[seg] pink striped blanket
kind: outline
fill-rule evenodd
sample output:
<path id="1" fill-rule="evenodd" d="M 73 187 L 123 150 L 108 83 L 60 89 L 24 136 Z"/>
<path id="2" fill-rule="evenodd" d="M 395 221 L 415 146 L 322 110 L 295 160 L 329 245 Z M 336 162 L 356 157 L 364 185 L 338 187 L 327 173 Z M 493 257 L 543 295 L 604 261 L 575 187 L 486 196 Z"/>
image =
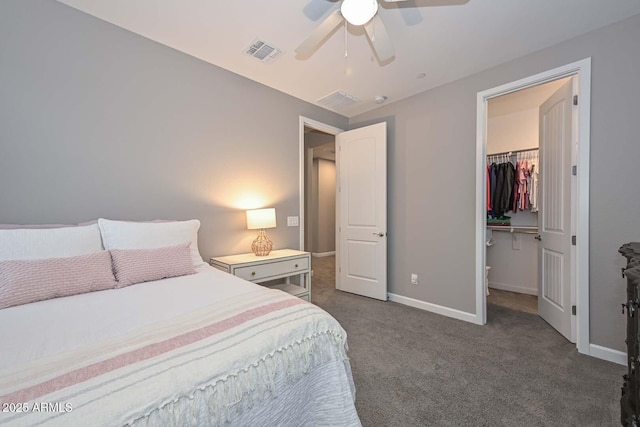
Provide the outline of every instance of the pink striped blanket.
<path id="1" fill-rule="evenodd" d="M 330 362 L 348 363 L 346 356 L 346 333 L 332 317 L 317 307 L 279 291 L 256 287 L 244 293 L 228 297 L 168 319 L 164 319 L 88 345 L 0 367 L 0 425 L 22 426 L 42 424 L 56 426 L 175 425 L 222 425 L 233 420 L 238 413 L 249 411 L 255 403 L 276 397 L 282 384 L 294 384 L 306 374 Z M 351 418 L 357 420 L 351 394 L 348 405 L 339 409 L 353 411 Z"/>

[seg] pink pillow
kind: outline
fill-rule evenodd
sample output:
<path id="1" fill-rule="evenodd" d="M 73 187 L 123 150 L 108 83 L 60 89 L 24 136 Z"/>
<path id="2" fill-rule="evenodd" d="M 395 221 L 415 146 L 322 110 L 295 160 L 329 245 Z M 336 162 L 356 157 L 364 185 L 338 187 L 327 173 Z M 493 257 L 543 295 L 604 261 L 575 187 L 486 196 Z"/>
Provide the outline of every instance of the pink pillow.
<path id="1" fill-rule="evenodd" d="M 113 275 L 111 263 L 111 257 L 108 251 L 102 251 L 89 254 L 71 257 L 22 260 L 12 260 L 0 261 L 0 309 L 49 299 L 96 291 L 115 288 L 117 284 Z"/>
<path id="2" fill-rule="evenodd" d="M 190 242 L 178 245 L 151 249 L 110 249 L 113 263 L 113 270 L 118 283 L 118 289 L 132 284 L 197 273 L 192 264 Z"/>

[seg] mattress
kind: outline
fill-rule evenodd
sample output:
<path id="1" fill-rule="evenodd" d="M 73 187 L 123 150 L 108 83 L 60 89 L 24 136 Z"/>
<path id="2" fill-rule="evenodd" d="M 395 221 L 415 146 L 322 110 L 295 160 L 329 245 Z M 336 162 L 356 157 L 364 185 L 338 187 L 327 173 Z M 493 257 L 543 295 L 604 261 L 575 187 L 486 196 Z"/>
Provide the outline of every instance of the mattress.
<path id="1" fill-rule="evenodd" d="M 38 302 L 0 310 L 0 410 L 0 425 L 82 425 L 103 426 L 126 425 L 263 425 L 360 426 L 354 403 L 355 393 L 346 348 L 346 333 L 336 320 L 316 306 L 277 290 L 261 287 L 205 265 L 198 268 L 197 274 L 143 283 L 120 289 L 113 289 Z"/>

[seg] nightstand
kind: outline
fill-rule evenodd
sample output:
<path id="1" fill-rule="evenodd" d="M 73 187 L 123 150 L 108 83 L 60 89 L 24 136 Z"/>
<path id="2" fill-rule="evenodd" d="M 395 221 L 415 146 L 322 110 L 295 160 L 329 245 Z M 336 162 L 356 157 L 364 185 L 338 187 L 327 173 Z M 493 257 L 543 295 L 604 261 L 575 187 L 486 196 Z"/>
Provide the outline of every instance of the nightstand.
<path id="1" fill-rule="evenodd" d="M 282 290 L 290 294 L 310 302 L 311 298 L 311 282 L 310 278 L 311 268 L 311 262 L 310 253 L 296 250 L 284 249 L 280 250 L 273 250 L 268 256 L 257 256 L 252 253 L 210 258 L 210 265 L 218 269 L 255 283 L 261 283 L 284 279 L 283 283 L 264 285 L 272 288 Z M 300 285 L 292 283 L 290 279 L 295 276 L 300 276 Z"/>

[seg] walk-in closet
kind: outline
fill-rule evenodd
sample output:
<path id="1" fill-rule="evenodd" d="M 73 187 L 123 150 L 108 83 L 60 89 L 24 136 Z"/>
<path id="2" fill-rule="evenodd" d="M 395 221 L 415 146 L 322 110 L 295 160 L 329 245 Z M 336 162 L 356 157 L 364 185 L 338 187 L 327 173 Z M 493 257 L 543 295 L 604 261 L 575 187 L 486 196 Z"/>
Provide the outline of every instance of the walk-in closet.
<path id="1" fill-rule="evenodd" d="M 489 100 L 487 122 L 487 176 L 487 224 L 486 239 L 487 309 L 490 314 L 492 305 L 499 305 L 531 313 L 538 313 L 538 298 L 540 291 L 540 238 L 539 228 L 541 213 L 541 187 L 544 171 L 541 167 L 540 148 L 540 106 L 571 78 L 566 78 L 515 92 Z M 545 179 L 557 179 L 552 174 Z"/>

